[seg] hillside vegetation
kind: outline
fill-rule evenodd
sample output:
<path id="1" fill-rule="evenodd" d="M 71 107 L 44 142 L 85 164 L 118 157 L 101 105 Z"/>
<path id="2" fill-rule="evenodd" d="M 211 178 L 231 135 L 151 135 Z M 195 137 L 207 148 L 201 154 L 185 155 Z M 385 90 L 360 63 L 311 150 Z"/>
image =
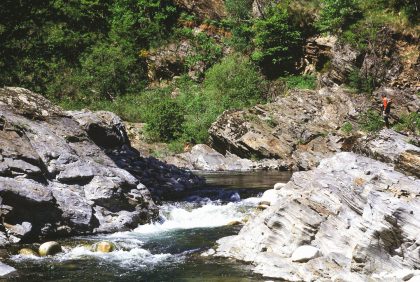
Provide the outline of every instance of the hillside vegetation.
<path id="1" fill-rule="evenodd" d="M 380 29 L 384 26 L 417 39 L 419 32 L 419 0 L 317 0 L 255 1 L 260 8 L 258 16 L 253 13 L 252 0 L 224 0 L 227 17 L 206 18 L 186 10 L 170 0 L 3 0 L 0 4 L 0 84 L 6 86 L 21 86 L 46 95 L 68 109 L 90 108 L 114 111 L 126 120 L 147 123 L 146 132 L 151 141 L 173 142 L 175 150 L 180 149 L 185 142 L 206 143 L 208 136 L 208 128 L 224 110 L 247 107 L 268 101 L 292 88 L 316 88 L 316 78 L 312 75 L 302 75 L 301 61 L 304 44 L 309 37 L 322 34 L 334 34 L 342 44 L 349 44 L 361 52 L 366 52 Z M 191 51 L 180 64 L 175 64 L 176 75 L 155 75 L 151 80 L 150 71 L 151 59 L 162 46 L 187 41 Z M 360 78 L 356 72 L 349 77 L 349 85 L 359 92 L 371 92 L 379 85 Z M 200 68 L 196 75 L 190 75 L 190 70 Z M 409 118 L 418 119 L 418 115 Z"/>

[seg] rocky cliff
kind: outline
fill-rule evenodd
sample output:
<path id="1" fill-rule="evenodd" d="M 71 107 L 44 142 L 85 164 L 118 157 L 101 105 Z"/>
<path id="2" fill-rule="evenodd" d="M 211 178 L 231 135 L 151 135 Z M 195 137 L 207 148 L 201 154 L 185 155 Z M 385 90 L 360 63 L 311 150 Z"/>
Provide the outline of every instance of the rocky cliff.
<path id="1" fill-rule="evenodd" d="M 273 277 L 291 281 L 388 281 L 416 281 L 420 276 L 420 245 L 419 241 L 420 227 L 420 180 L 395 171 L 393 165 L 384 163 L 352 153 L 343 152 L 321 161 L 319 166 L 314 170 L 295 173 L 289 183 L 283 187 L 279 187 L 271 193 L 271 206 L 249 221 L 237 236 L 227 237 L 219 240 L 218 255 L 251 262 L 255 267 L 255 271 L 267 277 Z M 420 148 L 416 147 L 418 153 Z"/>
<path id="2" fill-rule="evenodd" d="M 157 216 L 157 209 L 145 184 L 151 189 L 155 198 L 159 198 L 165 191 L 169 194 L 190 187 L 201 180 L 191 174 L 151 159 L 144 159 L 130 147 L 125 130 L 119 118 L 112 113 L 104 112 L 64 112 L 41 96 L 21 88 L 1 88 L 0 93 L 0 200 L 1 216 L 0 245 L 22 241 L 30 241 L 42 238 L 100 232 L 109 232 L 128 229 L 149 221 Z"/>
<path id="3" fill-rule="evenodd" d="M 320 160 L 333 153 L 339 151 L 345 144 L 338 131 L 346 120 L 354 119 L 369 106 L 370 102 L 365 96 L 355 95 L 342 88 L 324 88 L 318 91 L 302 90 L 292 91 L 288 96 L 278 98 L 275 102 L 256 106 L 249 109 L 236 111 L 227 111 L 221 115 L 209 130 L 211 146 L 222 153 L 229 151 L 242 157 L 275 158 L 287 162 L 290 169 L 309 169 L 317 166 Z"/>

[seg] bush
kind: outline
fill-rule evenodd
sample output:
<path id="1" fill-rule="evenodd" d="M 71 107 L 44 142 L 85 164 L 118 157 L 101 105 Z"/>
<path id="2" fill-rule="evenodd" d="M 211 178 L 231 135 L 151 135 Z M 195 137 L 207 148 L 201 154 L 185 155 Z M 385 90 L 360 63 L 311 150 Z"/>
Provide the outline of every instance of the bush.
<path id="1" fill-rule="evenodd" d="M 294 69 L 294 63 L 296 59 L 300 54 L 300 46 L 302 42 L 301 34 L 297 27 L 293 25 L 292 20 L 288 13 L 287 9 L 278 5 L 274 5 L 269 10 L 266 18 L 256 20 L 254 27 L 255 37 L 254 42 L 257 48 L 252 55 L 252 59 L 262 66 L 265 71 L 268 75 L 275 76 L 282 73 L 288 73 Z"/>
<path id="2" fill-rule="evenodd" d="M 382 115 L 376 111 L 372 110 L 368 110 L 368 111 L 364 113 L 360 116 L 359 121 L 362 130 L 369 132 L 375 132 L 381 130 L 383 127 L 384 123 Z"/>
<path id="3" fill-rule="evenodd" d="M 139 82 L 142 75 L 140 66 L 136 68 L 136 57 L 126 53 L 122 50 L 120 46 L 106 43 L 99 43 L 83 56 L 81 61 L 82 71 L 82 83 L 85 89 L 84 91 L 88 91 L 88 95 L 94 96 L 107 99 L 112 99 L 116 96 L 126 93 L 130 88 L 131 85 Z"/>
<path id="4" fill-rule="evenodd" d="M 369 74 L 363 75 L 363 73 L 356 69 L 351 72 L 350 73 L 348 77 L 348 85 L 353 89 L 359 92 L 369 93 L 370 94 L 374 91 L 375 87 L 375 82 L 374 78 L 370 75 Z"/>
<path id="5" fill-rule="evenodd" d="M 361 11 L 357 5 L 356 0 L 323 0 L 319 18 L 315 24 L 321 32 L 339 32 L 346 29 L 350 25 L 356 22 L 362 15 Z"/>
<path id="6" fill-rule="evenodd" d="M 317 80 L 315 76 L 309 75 L 302 75 L 298 76 L 288 76 L 280 79 L 285 82 L 287 88 L 290 89 L 316 89 L 317 84 Z"/>
<path id="7" fill-rule="evenodd" d="M 353 129 L 353 127 L 351 123 L 349 122 L 345 122 L 341 128 L 341 131 L 345 133 L 345 134 L 349 134 Z"/>
<path id="8" fill-rule="evenodd" d="M 414 133 L 415 134 L 420 135 L 420 113 L 414 112 L 411 113 L 406 115 L 401 116 L 401 117 L 397 124 L 394 126 L 395 130 L 400 131 L 410 131 Z"/>
<path id="9" fill-rule="evenodd" d="M 170 141 L 175 139 L 181 135 L 181 126 L 184 121 L 184 117 L 183 110 L 178 103 L 167 96 L 162 96 L 159 100 L 152 104 L 149 104 L 150 109 L 146 115 L 145 120 L 147 124 L 145 129 L 147 134 L 151 140 L 160 141 Z"/>
<path id="10" fill-rule="evenodd" d="M 226 0 L 225 3 L 226 8 L 229 14 L 233 19 L 244 20 L 248 19 L 251 15 L 252 7 L 253 0 Z"/>
<path id="11" fill-rule="evenodd" d="M 262 101 L 262 91 L 263 79 L 253 64 L 244 56 L 238 54 L 234 54 L 223 59 L 220 63 L 215 65 L 207 71 L 204 83 L 204 90 L 206 94 L 210 96 L 213 100 L 222 105 L 224 109 L 239 108 L 250 106 Z"/>

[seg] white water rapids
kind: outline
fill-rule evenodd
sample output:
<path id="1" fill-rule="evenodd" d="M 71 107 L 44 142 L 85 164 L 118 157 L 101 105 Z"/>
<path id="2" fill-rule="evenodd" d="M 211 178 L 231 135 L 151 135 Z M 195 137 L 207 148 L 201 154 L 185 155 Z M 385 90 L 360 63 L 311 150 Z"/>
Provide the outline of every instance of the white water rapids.
<path id="1" fill-rule="evenodd" d="M 177 253 L 153 253 L 143 246 L 152 238 L 154 240 L 157 238 L 175 236 L 176 232 L 184 230 L 186 231 L 201 228 L 212 228 L 224 226 L 235 221 L 241 221 L 252 213 L 260 200 L 257 196 L 243 200 L 234 195 L 235 202 L 225 202 L 223 203 L 219 200 L 212 201 L 206 198 L 195 197 L 193 202 L 188 202 L 166 203 L 160 206 L 160 218 L 159 222 L 142 225 L 131 231 L 82 238 L 90 243 L 71 247 L 63 244 L 64 252 L 51 257 L 38 258 L 40 257 L 15 255 L 11 258 L 18 262 L 33 260 L 40 263 L 47 261 L 66 262 L 66 261 L 91 259 L 104 260 L 108 263 L 115 263 L 121 267 L 136 268 L 148 267 L 164 263 L 175 263 L 183 260 L 188 251 Z M 102 240 L 107 240 L 113 242 L 118 246 L 118 250 L 110 253 L 104 253 L 94 252 L 90 250 L 89 245 Z"/>

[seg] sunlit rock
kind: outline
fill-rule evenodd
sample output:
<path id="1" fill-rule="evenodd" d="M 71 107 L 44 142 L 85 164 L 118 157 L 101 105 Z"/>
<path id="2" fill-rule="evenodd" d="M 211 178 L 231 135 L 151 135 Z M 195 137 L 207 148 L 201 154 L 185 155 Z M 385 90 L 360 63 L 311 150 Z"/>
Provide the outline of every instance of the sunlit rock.
<path id="1" fill-rule="evenodd" d="M 62 248 L 60 244 L 54 241 L 50 241 L 50 242 L 43 243 L 39 248 L 39 255 L 41 256 L 45 256 L 54 255 L 58 253 L 62 252 Z"/>

